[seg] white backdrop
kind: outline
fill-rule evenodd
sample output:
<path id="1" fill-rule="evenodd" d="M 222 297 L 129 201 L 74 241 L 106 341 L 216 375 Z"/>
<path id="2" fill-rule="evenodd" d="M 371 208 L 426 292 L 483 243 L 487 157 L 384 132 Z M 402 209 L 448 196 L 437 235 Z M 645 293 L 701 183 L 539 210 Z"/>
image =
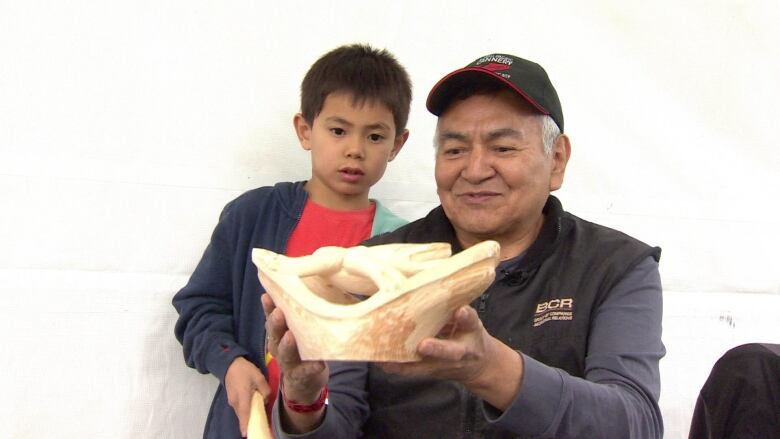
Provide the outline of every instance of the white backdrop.
<path id="1" fill-rule="evenodd" d="M 573 151 L 564 187 L 559 193 L 566 208 L 579 216 L 616 228 L 664 249 L 661 266 L 665 290 L 663 392 L 661 401 L 668 438 L 686 438 L 695 398 L 714 361 L 731 346 L 751 341 L 780 343 L 780 274 L 776 261 L 780 158 L 774 137 L 778 123 L 780 7 L 776 1 L 482 1 L 319 2 L 83 0 L 74 2 L 0 0 L 0 366 L 0 438 L 192 438 L 200 436 L 216 380 L 186 368 L 172 329 L 176 316 L 169 299 L 186 281 L 207 242 L 222 205 L 243 191 L 280 180 L 304 180 L 309 174 L 307 157 L 297 144 L 290 121 L 298 108 L 298 87 L 304 73 L 317 57 L 342 43 L 365 42 L 391 50 L 408 69 L 415 85 L 408 143 L 372 194 L 404 217 L 415 220 L 436 204 L 431 141 L 435 120 L 423 107 L 427 92 L 440 76 L 489 52 L 509 52 L 543 64 L 560 94 Z"/>

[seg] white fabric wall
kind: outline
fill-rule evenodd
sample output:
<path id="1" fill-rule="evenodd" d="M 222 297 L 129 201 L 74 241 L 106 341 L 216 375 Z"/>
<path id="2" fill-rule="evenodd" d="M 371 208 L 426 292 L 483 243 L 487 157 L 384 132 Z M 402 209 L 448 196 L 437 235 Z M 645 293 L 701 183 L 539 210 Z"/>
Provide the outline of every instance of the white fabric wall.
<path id="1" fill-rule="evenodd" d="M 169 299 L 185 282 L 201 254 L 224 203 L 250 187 L 308 177 L 308 156 L 298 147 L 290 122 L 298 107 L 298 84 L 310 64 L 325 51 L 348 42 L 366 42 L 391 50 L 408 69 L 415 85 L 409 142 L 372 193 L 409 220 L 421 216 L 436 204 L 431 143 L 435 119 L 423 108 L 427 91 L 443 74 L 489 52 L 505 51 L 540 62 L 548 71 L 561 97 L 573 151 L 564 189 L 558 192 L 568 210 L 665 248 L 662 260 L 665 300 L 662 408 L 669 438 L 686 438 L 695 398 L 714 361 L 729 348 L 748 341 L 779 342 L 780 273 L 776 261 L 780 157 L 775 142 L 780 96 L 780 57 L 778 53 L 780 7 L 776 1 L 487 1 L 318 2 L 83 0 L 77 2 L 0 0 L 0 383 L 0 438 L 121 438 L 199 438 L 216 380 L 187 368 L 171 331 L 176 316 Z"/>

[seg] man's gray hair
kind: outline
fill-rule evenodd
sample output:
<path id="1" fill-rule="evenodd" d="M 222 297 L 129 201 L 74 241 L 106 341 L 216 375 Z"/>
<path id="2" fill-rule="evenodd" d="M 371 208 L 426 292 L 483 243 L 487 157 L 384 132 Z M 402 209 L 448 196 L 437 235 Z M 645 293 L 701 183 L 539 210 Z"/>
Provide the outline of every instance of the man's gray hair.
<path id="1" fill-rule="evenodd" d="M 561 135 L 561 131 L 553 119 L 548 115 L 541 115 L 542 123 L 542 137 L 545 154 L 549 157 L 552 154 L 554 145 L 557 138 Z"/>

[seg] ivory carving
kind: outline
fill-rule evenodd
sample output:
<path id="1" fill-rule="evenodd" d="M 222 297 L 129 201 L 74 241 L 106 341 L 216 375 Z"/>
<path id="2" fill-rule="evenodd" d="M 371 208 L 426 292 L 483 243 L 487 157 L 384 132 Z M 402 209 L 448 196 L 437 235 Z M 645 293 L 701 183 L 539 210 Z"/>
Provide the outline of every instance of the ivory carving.
<path id="1" fill-rule="evenodd" d="M 251 401 L 250 408 L 250 416 L 248 421 L 247 434 L 247 439 L 270 439 L 273 437 L 270 429 L 268 420 L 265 409 L 264 398 L 258 391 L 254 391 Z"/>
<path id="2" fill-rule="evenodd" d="M 275 303 L 285 314 L 288 326 L 295 336 L 301 358 L 305 360 L 337 360 L 409 362 L 419 360 L 416 349 L 421 339 L 436 335 L 457 308 L 469 303 L 483 292 L 493 281 L 500 251 L 498 242 L 485 241 L 452 256 L 449 243 L 415 244 L 389 244 L 370 247 L 322 247 L 309 256 L 291 258 L 263 249 L 253 249 L 252 258 L 257 267 L 260 281 Z"/>

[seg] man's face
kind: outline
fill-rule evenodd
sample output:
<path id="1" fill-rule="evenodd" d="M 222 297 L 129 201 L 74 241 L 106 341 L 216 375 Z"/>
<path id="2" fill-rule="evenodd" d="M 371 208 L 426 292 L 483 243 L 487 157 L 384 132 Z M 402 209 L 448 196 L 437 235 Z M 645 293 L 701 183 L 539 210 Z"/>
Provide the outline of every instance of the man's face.
<path id="1" fill-rule="evenodd" d="M 439 118 L 437 129 L 437 143 L 435 174 L 439 197 L 446 214 L 455 228 L 461 240 L 476 241 L 487 239 L 519 239 L 538 229 L 543 221 L 542 209 L 550 192 L 560 187 L 568 154 L 557 141 L 552 154 L 546 156 L 543 145 L 541 117 L 530 106 L 508 91 L 492 95 L 476 95 L 461 101 L 455 101 Z"/>

